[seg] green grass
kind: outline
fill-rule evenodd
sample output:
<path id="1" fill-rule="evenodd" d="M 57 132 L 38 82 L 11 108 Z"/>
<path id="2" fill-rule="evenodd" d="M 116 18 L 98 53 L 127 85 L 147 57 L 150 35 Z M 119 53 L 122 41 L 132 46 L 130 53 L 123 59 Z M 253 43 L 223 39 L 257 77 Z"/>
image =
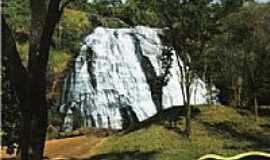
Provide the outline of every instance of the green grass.
<path id="1" fill-rule="evenodd" d="M 17 43 L 17 49 L 21 59 L 24 66 L 26 67 L 28 62 L 29 43 Z"/>
<path id="2" fill-rule="evenodd" d="M 109 138 L 99 147 L 96 155 L 92 159 L 104 157 L 109 160 L 120 159 L 143 159 L 166 160 L 188 160 L 197 159 L 205 154 L 212 153 L 219 154 L 225 156 L 230 156 L 239 153 L 253 150 L 266 151 L 270 151 L 270 128 L 269 126 L 270 118 L 259 118 L 256 122 L 254 116 L 249 112 L 228 107 L 222 106 L 199 106 L 200 113 L 195 116 L 192 123 L 192 134 L 190 140 L 185 136 L 181 130 L 183 130 L 183 120 L 179 120 L 177 129 L 169 129 L 166 124 L 167 124 L 166 120 L 169 115 L 168 112 L 160 116 L 161 118 L 155 117 L 143 123 L 140 128 L 130 132 L 117 134 Z M 177 113 L 173 111 L 170 113 Z"/>

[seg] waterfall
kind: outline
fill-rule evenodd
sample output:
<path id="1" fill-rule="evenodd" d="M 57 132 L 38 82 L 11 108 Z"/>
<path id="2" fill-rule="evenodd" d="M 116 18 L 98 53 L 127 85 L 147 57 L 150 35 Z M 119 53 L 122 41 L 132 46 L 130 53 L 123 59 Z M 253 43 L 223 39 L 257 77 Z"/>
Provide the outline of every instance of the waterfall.
<path id="1" fill-rule="evenodd" d="M 121 129 L 126 122 L 142 121 L 152 116 L 157 112 L 155 98 L 155 94 L 153 90 L 155 78 L 159 76 L 162 72 L 162 65 L 160 59 L 162 52 L 162 45 L 159 36 L 163 32 L 159 29 L 156 29 L 140 26 L 133 28 L 112 29 L 99 27 L 95 29 L 93 33 L 87 36 L 81 49 L 80 53 L 76 58 L 74 64 L 74 69 L 67 77 L 63 88 L 69 92 L 63 91 L 63 97 L 66 97 L 64 103 L 62 98 L 62 107 L 66 106 L 70 103 L 74 103 L 76 109 L 79 110 L 84 120 L 83 127 L 89 127 L 110 128 Z M 166 108 L 177 105 L 183 104 L 179 82 L 179 74 L 176 60 L 174 56 L 171 71 L 171 76 L 168 83 L 162 90 L 163 107 Z M 205 83 L 198 78 L 192 85 L 192 89 L 191 104 L 202 104 L 206 103 L 206 88 Z M 70 117 L 66 121 L 71 124 Z M 71 115 L 72 110 L 69 110 L 69 115 Z"/>

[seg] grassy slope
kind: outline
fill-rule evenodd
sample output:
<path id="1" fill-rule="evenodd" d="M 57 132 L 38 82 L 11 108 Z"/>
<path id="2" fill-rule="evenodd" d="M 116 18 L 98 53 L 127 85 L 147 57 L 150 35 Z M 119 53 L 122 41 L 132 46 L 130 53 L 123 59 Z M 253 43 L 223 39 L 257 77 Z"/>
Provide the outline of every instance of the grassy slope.
<path id="1" fill-rule="evenodd" d="M 257 122 L 254 120 L 254 116 L 247 112 L 233 109 L 229 107 L 221 106 L 209 106 L 211 107 L 202 106 L 200 108 L 201 112 L 194 118 L 193 125 L 193 132 L 189 141 L 180 131 L 166 128 L 166 121 L 164 121 L 160 124 L 156 123 L 155 119 L 152 120 L 152 125 L 146 125 L 140 129 L 126 134 L 119 134 L 111 137 L 102 144 L 98 149 L 96 156 L 92 157 L 91 160 L 103 158 L 108 158 L 109 160 L 130 158 L 133 159 L 139 159 L 176 160 L 189 160 L 196 159 L 205 154 L 210 153 L 220 154 L 224 156 L 231 155 L 241 152 L 255 150 L 266 151 L 270 151 L 270 117 L 259 118 Z M 180 128 L 183 127 L 180 120 L 179 122 Z"/>

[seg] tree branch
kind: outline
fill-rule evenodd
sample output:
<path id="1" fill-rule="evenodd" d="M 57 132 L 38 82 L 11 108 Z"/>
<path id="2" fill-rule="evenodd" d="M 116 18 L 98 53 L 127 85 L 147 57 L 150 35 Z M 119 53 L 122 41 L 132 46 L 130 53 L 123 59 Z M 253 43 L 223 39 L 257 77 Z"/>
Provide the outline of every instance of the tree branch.
<path id="1" fill-rule="evenodd" d="M 63 1 L 62 7 L 61 5 L 60 11 L 63 12 L 64 8 L 70 3 L 75 0 L 68 0 L 64 2 Z"/>
<path id="2" fill-rule="evenodd" d="M 52 37 L 56 26 L 59 22 L 62 15 L 65 7 L 73 0 L 66 0 L 68 1 L 60 0 L 50 0 L 48 6 L 47 13 L 45 18 L 41 36 L 40 41 L 40 49 L 39 49 L 41 54 L 39 56 L 38 60 L 39 62 L 37 63 L 42 65 L 40 66 L 44 66 L 40 68 L 46 69 L 46 68 L 48 61 L 49 53 L 51 42 Z M 60 4 L 63 3 L 62 5 Z"/>

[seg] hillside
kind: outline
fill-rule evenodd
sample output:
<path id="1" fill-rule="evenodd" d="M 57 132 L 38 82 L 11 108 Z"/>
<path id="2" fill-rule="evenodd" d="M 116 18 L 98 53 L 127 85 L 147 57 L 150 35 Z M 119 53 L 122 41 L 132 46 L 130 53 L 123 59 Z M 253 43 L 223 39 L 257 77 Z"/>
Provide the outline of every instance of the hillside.
<path id="1" fill-rule="evenodd" d="M 159 124 L 154 117 L 152 120 L 152 125 L 148 122 L 146 126 L 138 130 L 125 134 L 121 134 L 111 137 L 100 146 L 96 155 L 90 160 L 105 158 L 109 160 L 120 159 L 134 159 L 177 160 L 189 160 L 196 159 L 205 154 L 213 153 L 228 156 L 243 152 L 255 150 L 270 152 L 270 132 L 269 117 L 259 118 L 256 123 L 254 116 L 248 112 L 240 110 L 236 110 L 232 108 L 223 106 L 211 106 L 209 107 L 203 106 L 199 108 L 200 112 L 194 118 L 193 125 L 193 131 L 190 139 L 188 139 L 183 135 L 181 130 L 177 130 L 166 127 L 168 125 L 166 120 Z M 181 120 L 177 123 L 183 123 Z"/>
<path id="2" fill-rule="evenodd" d="M 194 112 L 193 131 L 190 139 L 187 139 L 182 132 L 183 128 L 182 129 L 183 120 L 178 120 L 177 124 L 179 129 L 170 128 L 168 120 L 171 119 L 167 116 L 173 117 L 175 113 L 180 112 L 180 109 L 176 107 L 165 111 L 160 115 L 154 117 L 140 124 L 138 128 L 125 133 L 122 132 L 107 138 L 95 138 L 98 140 L 93 140 L 93 137 L 86 139 L 80 144 L 81 146 L 90 147 L 88 151 L 89 157 L 85 159 L 95 160 L 104 159 L 108 160 L 131 159 L 135 159 L 176 160 L 189 160 L 196 159 L 205 154 L 212 153 L 219 154 L 225 156 L 229 156 L 248 151 L 263 151 L 270 152 L 270 117 L 260 117 L 256 122 L 254 117 L 250 112 L 239 109 L 236 110 L 230 107 L 222 106 L 201 106 L 194 109 L 197 112 Z M 62 148 L 74 148 L 74 152 L 69 152 L 75 154 L 71 157 L 76 157 L 76 154 L 85 156 L 86 154 L 77 149 L 77 153 L 74 145 L 66 145 Z M 54 150 L 47 149 L 46 151 L 48 151 L 53 155 Z M 88 141 L 92 141 L 92 145 L 87 145 Z M 95 150 L 90 150 L 92 146 Z M 60 139 L 58 142 L 62 143 Z M 94 143 L 98 144 L 96 147 Z"/>

